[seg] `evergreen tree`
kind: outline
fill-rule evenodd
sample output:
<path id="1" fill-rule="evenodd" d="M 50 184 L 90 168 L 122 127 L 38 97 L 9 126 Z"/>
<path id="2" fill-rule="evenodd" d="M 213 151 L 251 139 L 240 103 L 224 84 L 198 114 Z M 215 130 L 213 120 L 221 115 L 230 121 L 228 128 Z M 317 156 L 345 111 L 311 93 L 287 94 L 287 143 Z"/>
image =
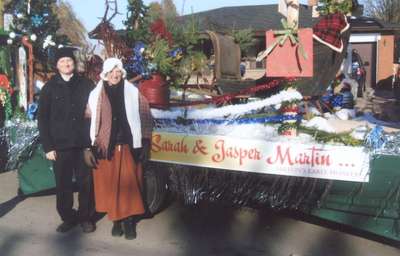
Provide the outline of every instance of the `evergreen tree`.
<path id="1" fill-rule="evenodd" d="M 142 0 L 128 0 L 128 4 L 127 9 L 128 9 L 127 16 L 127 20 L 123 22 L 126 27 L 129 44 L 132 45 L 137 41 L 147 41 L 149 22 L 147 15 L 149 8 L 144 4 Z"/>
<path id="2" fill-rule="evenodd" d="M 34 47 L 34 52 L 35 58 L 39 58 L 42 62 L 47 60 L 48 47 L 53 46 L 58 43 L 63 44 L 67 42 L 67 37 L 55 34 L 60 27 L 60 24 L 55 11 L 57 2 L 56 0 L 40 0 L 34 1 L 20 0 L 16 0 L 10 2 L 6 7 L 8 13 L 13 14 L 13 24 L 11 30 L 16 34 L 22 36 L 28 36 L 30 39 Z M 47 42 L 52 42 L 49 44 L 45 44 L 47 38 Z"/>

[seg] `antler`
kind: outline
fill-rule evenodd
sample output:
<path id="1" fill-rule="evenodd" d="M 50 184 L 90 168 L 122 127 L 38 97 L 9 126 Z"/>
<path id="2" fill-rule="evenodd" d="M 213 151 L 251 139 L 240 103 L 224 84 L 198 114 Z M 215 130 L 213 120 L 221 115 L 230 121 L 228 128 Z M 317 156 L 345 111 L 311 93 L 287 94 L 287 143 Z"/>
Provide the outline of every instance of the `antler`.
<path id="1" fill-rule="evenodd" d="M 102 20 L 106 22 L 110 22 L 118 13 L 118 5 L 116 0 L 105 0 L 106 8 L 104 16 Z M 109 9 L 110 9 L 115 12 L 107 19 L 107 17 Z M 114 4 L 114 8 L 109 6 L 112 4 Z"/>

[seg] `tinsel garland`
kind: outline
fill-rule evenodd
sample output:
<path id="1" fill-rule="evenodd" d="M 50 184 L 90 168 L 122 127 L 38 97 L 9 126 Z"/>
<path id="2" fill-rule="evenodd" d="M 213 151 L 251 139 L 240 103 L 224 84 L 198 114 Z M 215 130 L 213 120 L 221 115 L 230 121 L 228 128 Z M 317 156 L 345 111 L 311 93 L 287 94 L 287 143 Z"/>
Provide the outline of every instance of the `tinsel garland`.
<path id="1" fill-rule="evenodd" d="M 32 121 L 28 121 L 18 118 L 6 121 L 5 126 L 0 129 L 0 144 L 1 146 L 0 151 L 2 152 L 0 160 L 5 165 L 2 171 L 14 170 L 18 169 L 24 162 L 31 158 L 32 154 L 38 145 L 39 141 L 39 133 L 37 127 L 37 123 Z"/>
<path id="2" fill-rule="evenodd" d="M 169 172 L 169 188 L 183 199 L 186 204 L 191 205 L 195 205 L 205 201 L 228 205 L 243 206 L 257 208 L 271 208 L 276 210 L 287 209 L 294 209 L 308 211 L 316 207 L 327 193 L 330 187 L 329 185 L 331 181 L 298 177 L 293 177 L 263 174 L 237 172 L 218 169 L 202 168 L 189 166 L 169 164 L 165 164 L 151 163 L 150 167 Z"/>
<path id="3" fill-rule="evenodd" d="M 364 142 L 364 146 L 373 152 L 375 156 L 382 155 L 387 155 L 400 156 L 400 132 L 391 133 L 385 132 L 381 126 L 377 126 L 369 132 Z"/>
<path id="4" fill-rule="evenodd" d="M 259 123 L 263 124 L 270 123 L 280 123 L 287 120 L 294 120 L 296 121 L 301 119 L 302 115 L 275 115 L 273 116 L 268 116 L 253 118 L 249 118 L 227 119 L 184 119 L 180 118 L 174 119 L 165 119 L 167 118 L 154 119 L 156 126 L 165 126 L 172 123 L 175 123 L 187 125 L 199 125 L 203 124 L 214 125 L 224 125 L 247 124 L 252 124 Z"/>
<path id="5" fill-rule="evenodd" d="M 279 126 L 278 131 L 278 132 L 280 135 L 289 136 L 293 135 L 291 131 L 290 133 L 289 131 L 294 129 L 295 130 L 297 129 L 298 125 L 297 123 L 292 123 L 284 122 Z"/>
<path id="6" fill-rule="evenodd" d="M 331 104 L 334 109 L 337 109 L 342 107 L 343 105 L 343 95 L 334 95 L 332 99 L 331 100 Z"/>
<path id="7" fill-rule="evenodd" d="M 266 107 L 280 104 L 285 101 L 290 101 L 301 100 L 302 96 L 299 92 L 291 90 L 286 90 L 278 93 L 266 99 L 239 105 L 231 105 L 218 108 L 212 107 L 204 109 L 193 109 L 189 110 L 181 108 L 173 111 L 167 111 L 155 109 L 152 109 L 152 113 L 154 118 L 166 118 L 175 119 L 179 117 L 184 117 L 188 119 L 202 119 L 225 118 L 229 116 L 233 117 L 249 113 L 252 111 Z"/>
<path id="8" fill-rule="evenodd" d="M 285 84 L 296 80 L 293 78 L 289 78 L 285 79 L 276 79 L 264 84 L 257 85 L 252 87 L 241 90 L 239 92 L 226 94 L 219 96 L 215 96 L 209 99 L 202 100 L 196 101 L 178 102 L 174 102 L 170 103 L 170 106 L 178 107 L 189 106 L 193 106 L 205 104 L 211 104 L 222 105 L 233 100 L 238 96 L 243 95 L 253 95 L 259 92 L 269 91 L 279 86 L 285 85 Z"/>
<path id="9" fill-rule="evenodd" d="M 282 123 L 278 129 L 278 133 L 281 135 L 286 136 L 297 136 L 297 134 L 298 120 L 289 119 L 285 119 Z M 298 99 L 293 99 L 291 100 L 282 101 L 279 112 L 280 111 L 282 115 L 286 116 L 297 115 L 299 111 L 298 103 L 301 101 Z M 291 87 L 290 87 L 286 90 L 290 91 L 297 92 L 296 90 Z"/>

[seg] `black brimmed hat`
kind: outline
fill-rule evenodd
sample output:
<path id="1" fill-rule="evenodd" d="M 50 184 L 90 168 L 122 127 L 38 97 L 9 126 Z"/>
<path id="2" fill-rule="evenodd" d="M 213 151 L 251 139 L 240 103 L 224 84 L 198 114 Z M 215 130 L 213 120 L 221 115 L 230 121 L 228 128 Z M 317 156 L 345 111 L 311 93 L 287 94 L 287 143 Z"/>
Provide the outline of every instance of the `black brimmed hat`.
<path id="1" fill-rule="evenodd" d="M 75 63 L 76 61 L 74 54 L 74 50 L 76 49 L 69 47 L 63 47 L 58 49 L 57 50 L 55 54 L 55 64 L 57 64 L 58 60 L 64 57 L 68 57 L 72 59 Z"/>

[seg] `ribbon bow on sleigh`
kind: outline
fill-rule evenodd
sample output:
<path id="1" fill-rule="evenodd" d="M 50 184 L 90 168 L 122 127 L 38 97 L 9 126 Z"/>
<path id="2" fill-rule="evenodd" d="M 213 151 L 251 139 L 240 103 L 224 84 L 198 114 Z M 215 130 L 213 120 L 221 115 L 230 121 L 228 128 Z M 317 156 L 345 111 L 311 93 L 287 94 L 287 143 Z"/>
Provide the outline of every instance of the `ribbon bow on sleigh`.
<path id="1" fill-rule="evenodd" d="M 299 31 L 297 28 L 297 24 L 289 25 L 285 19 L 282 19 L 281 21 L 283 28 L 282 30 L 278 30 L 272 31 L 274 40 L 272 44 L 264 51 L 259 53 L 256 60 L 260 62 L 270 54 L 278 46 L 283 48 L 285 44 L 289 39 L 291 47 L 295 48 L 295 55 L 298 69 L 301 73 L 303 69 L 301 63 L 300 54 L 304 60 L 308 60 L 308 56 L 301 41 L 299 37 Z M 270 38 L 266 40 L 271 40 Z"/>
<path id="2" fill-rule="evenodd" d="M 292 26 L 289 26 L 286 20 L 282 18 L 281 22 L 283 27 L 283 30 L 279 30 L 273 31 L 276 38 L 276 41 L 272 44 L 264 51 L 260 52 L 257 56 L 256 61 L 260 62 L 261 61 L 265 58 L 273 51 L 276 46 L 283 46 L 285 42 L 289 39 L 292 45 L 297 47 L 297 51 L 299 51 L 303 58 L 307 60 L 308 56 L 304 49 L 304 48 L 298 36 L 298 30 L 296 25 Z"/>

